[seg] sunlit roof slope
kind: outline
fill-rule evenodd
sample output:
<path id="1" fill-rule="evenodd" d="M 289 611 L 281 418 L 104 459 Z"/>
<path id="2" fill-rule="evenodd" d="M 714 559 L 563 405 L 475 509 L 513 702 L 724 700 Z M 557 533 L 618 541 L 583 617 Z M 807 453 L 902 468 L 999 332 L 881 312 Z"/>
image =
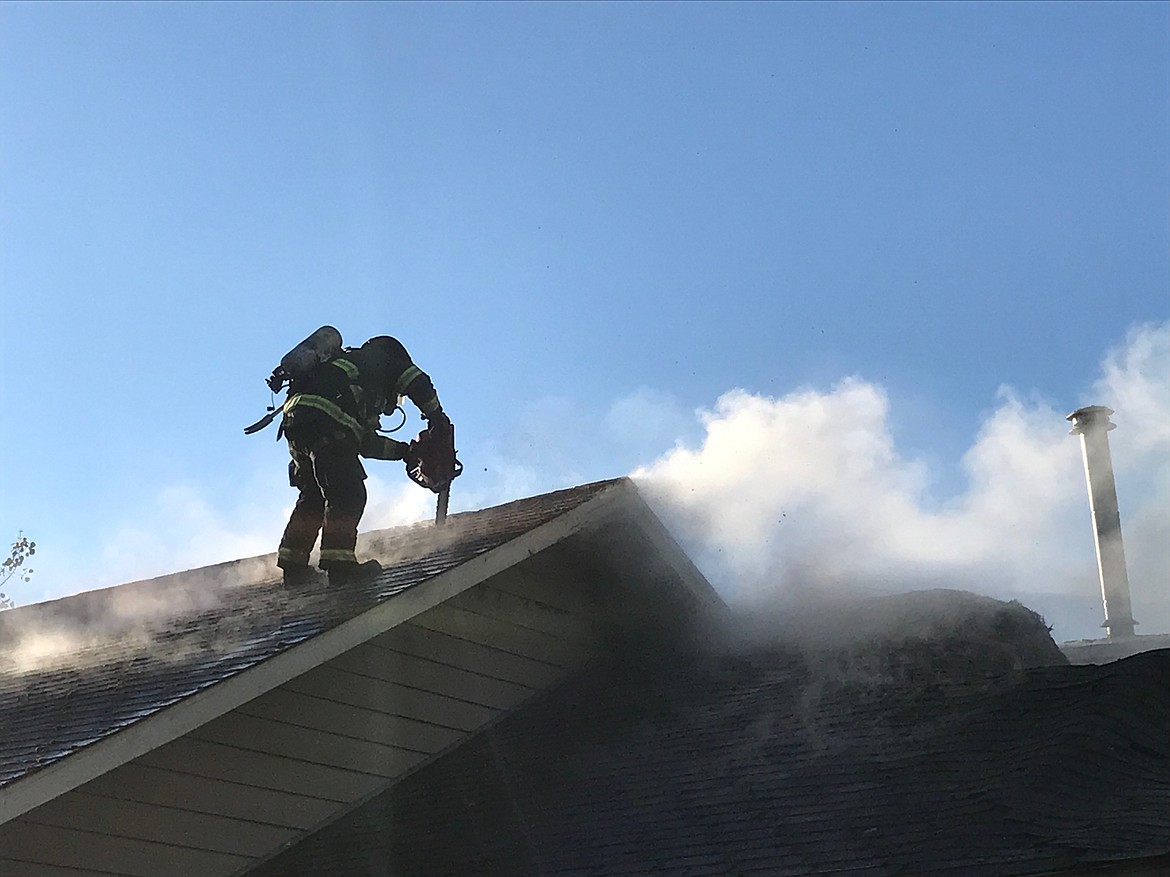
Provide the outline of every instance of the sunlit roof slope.
<path id="1" fill-rule="evenodd" d="M 412 527 L 380 532 L 376 554 L 389 557 L 388 568 L 370 581 L 341 590 L 331 589 L 324 578 L 290 596 L 268 558 L 259 559 L 260 582 L 252 576 L 250 561 L 237 561 L 187 573 L 87 593 L 0 614 L 0 786 L 42 768 L 64 756 L 275 655 L 312 636 L 494 548 L 580 505 L 614 482 L 603 482 L 450 517 L 447 528 Z"/>

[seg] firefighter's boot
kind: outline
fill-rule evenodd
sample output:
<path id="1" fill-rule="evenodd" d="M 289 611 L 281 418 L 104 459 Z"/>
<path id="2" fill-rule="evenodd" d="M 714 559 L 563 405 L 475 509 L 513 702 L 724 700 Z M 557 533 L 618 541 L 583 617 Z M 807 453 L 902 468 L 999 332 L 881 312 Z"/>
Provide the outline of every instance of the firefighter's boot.
<path id="1" fill-rule="evenodd" d="M 298 589 L 307 586 L 318 578 L 318 572 L 308 565 L 291 565 L 283 566 L 283 584 L 286 589 Z"/>
<path id="2" fill-rule="evenodd" d="M 378 560 L 372 559 L 361 562 L 355 561 L 334 561 L 321 565 L 326 569 L 331 585 L 342 585 L 372 577 L 382 570 L 382 566 Z"/>

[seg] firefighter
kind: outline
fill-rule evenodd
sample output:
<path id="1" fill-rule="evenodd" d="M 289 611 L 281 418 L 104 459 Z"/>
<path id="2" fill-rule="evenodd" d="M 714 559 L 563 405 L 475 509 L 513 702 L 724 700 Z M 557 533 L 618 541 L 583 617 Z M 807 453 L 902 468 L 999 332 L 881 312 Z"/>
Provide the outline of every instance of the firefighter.
<path id="1" fill-rule="evenodd" d="M 277 563 L 284 572 L 285 584 L 297 584 L 310 579 L 309 554 L 320 532 L 321 538 L 319 565 L 335 583 L 380 570 L 377 560 L 359 563 L 355 555 L 357 528 L 366 503 L 365 472 L 359 457 L 394 460 L 406 459 L 410 445 L 378 435 L 379 416 L 393 410 L 401 396 L 408 396 L 434 430 L 451 428 L 430 378 L 413 363 L 403 344 L 388 336 L 378 336 L 355 349 L 347 349 L 291 382 L 282 427 L 290 450 L 290 482 L 299 495 L 281 540 Z"/>

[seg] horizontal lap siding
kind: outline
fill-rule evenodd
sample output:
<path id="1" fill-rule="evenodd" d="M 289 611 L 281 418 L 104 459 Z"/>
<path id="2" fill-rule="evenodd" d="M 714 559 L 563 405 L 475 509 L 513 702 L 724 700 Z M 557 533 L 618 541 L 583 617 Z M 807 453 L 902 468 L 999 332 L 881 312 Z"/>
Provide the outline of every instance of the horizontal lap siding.
<path id="1" fill-rule="evenodd" d="M 587 651 L 595 646 L 598 635 L 588 621 L 568 611 L 552 605 L 484 585 L 456 597 L 449 601 L 441 608 L 454 607 L 552 637 L 558 641 L 580 647 Z"/>
<path id="2" fill-rule="evenodd" d="M 199 875 L 209 877 L 232 874 L 251 860 L 245 857 L 111 835 L 33 823 L 21 818 L 9 824 L 0 842 L 0 858 L 61 867 L 68 867 L 133 877 L 156 877 L 163 874 Z"/>
<path id="3" fill-rule="evenodd" d="M 108 798 L 154 805 L 168 811 L 187 811 L 228 817 L 234 819 L 299 830 L 304 830 L 318 824 L 335 810 L 335 804 L 318 797 L 271 790 L 241 783 L 196 776 L 186 769 L 168 770 L 131 762 L 82 786 L 79 791 Z"/>
<path id="4" fill-rule="evenodd" d="M 509 709 L 521 702 L 534 691 L 533 687 L 495 678 L 478 672 L 474 668 L 462 667 L 418 657 L 373 645 L 362 645 L 332 661 L 329 666 L 357 674 L 393 682 L 409 687 L 452 695 L 469 702 L 494 709 Z"/>
<path id="5" fill-rule="evenodd" d="M 0 866 L 0 876 L 17 877 L 28 874 L 51 877 L 63 868 L 74 877 L 81 875 L 196 875 L 216 877 L 236 874 L 243 865 L 289 842 L 338 812 L 338 802 L 193 774 L 201 769 L 199 758 L 184 761 L 176 770 L 148 766 L 136 761 L 116 769 L 0 828 L 0 863 L 9 858 L 20 865 Z"/>
<path id="6" fill-rule="evenodd" d="M 74 792 L 62 796 L 30 812 L 24 819 L 31 823 L 68 828 L 84 825 L 87 831 L 170 844 L 235 855 L 252 855 L 257 847 L 268 848 L 285 843 L 298 835 L 295 830 L 233 819 L 226 817 L 176 810 Z"/>
<path id="7" fill-rule="evenodd" d="M 388 777 L 394 777 L 425 759 L 426 754 L 383 743 L 306 728 L 285 722 L 231 713 L 189 734 L 190 738 L 288 758 L 301 762 Z"/>
<path id="8" fill-rule="evenodd" d="M 433 630 L 423 628 L 409 621 L 371 640 L 370 644 L 396 652 L 426 659 L 442 664 L 470 670 L 479 674 L 537 690 L 544 689 L 562 676 L 561 668 L 530 658 Z"/>
<path id="9" fill-rule="evenodd" d="M 382 777 L 286 757 L 195 739 L 188 735 L 139 758 L 141 764 L 179 771 L 186 771 L 194 775 L 327 800 L 341 803 L 369 793 L 381 785 Z"/>
<path id="10" fill-rule="evenodd" d="M 491 579 L 490 587 L 528 600 L 573 614 L 587 623 L 596 631 L 599 619 L 609 607 L 598 604 L 598 590 L 605 590 L 604 583 L 578 581 L 576 577 L 564 574 L 553 579 L 530 568 L 526 564 L 507 570 Z"/>
<path id="11" fill-rule="evenodd" d="M 540 578 L 511 571 L 445 602 L 175 740 L 31 812 L 0 830 L 0 860 L 21 863 L 0 867 L 2 877 L 77 875 L 229 875 L 374 793 L 578 669 L 596 653 L 602 635 L 579 594 L 543 594 Z"/>
<path id="12" fill-rule="evenodd" d="M 282 689 L 278 689 L 239 708 L 237 714 L 278 720 L 302 727 L 364 739 L 417 752 L 434 752 L 445 748 L 463 737 L 462 732 L 437 726 L 427 722 L 391 715 L 366 707 L 353 706 L 332 700 Z"/>
<path id="13" fill-rule="evenodd" d="M 445 728 L 468 732 L 475 729 L 493 716 L 495 711 L 487 707 L 421 689 L 412 688 L 374 678 L 351 673 L 327 665 L 316 669 L 286 684 L 287 688 L 295 692 L 352 706 L 364 707 L 395 716 L 431 723 Z"/>
<path id="14" fill-rule="evenodd" d="M 19 861 L 4 858 L 0 853 L 0 874 L 4 877 L 118 877 L 107 871 L 95 871 L 91 869 L 62 868 L 49 865 Z"/>
<path id="15" fill-rule="evenodd" d="M 517 655 L 533 659 L 563 670 L 572 670 L 582 665 L 591 656 L 588 649 L 556 635 L 527 628 L 478 612 L 444 604 L 414 619 L 414 624 L 439 633 L 443 633 L 481 645 L 487 645 Z"/>

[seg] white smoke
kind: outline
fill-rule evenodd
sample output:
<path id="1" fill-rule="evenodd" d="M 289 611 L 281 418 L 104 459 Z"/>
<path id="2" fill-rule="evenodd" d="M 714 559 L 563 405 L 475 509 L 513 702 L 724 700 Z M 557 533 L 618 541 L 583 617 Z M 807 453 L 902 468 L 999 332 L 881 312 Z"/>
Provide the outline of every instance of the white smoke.
<path id="1" fill-rule="evenodd" d="M 0 635 L 5 647 L 0 658 L 0 674 L 53 670 L 94 660 L 90 650 L 117 640 L 125 649 L 150 650 L 158 660 L 181 661 L 191 649 L 230 651 L 249 635 L 252 618 L 228 616 L 216 630 L 196 641 L 179 644 L 171 638 L 158 648 L 158 636 L 189 615 L 219 609 L 238 590 L 273 581 L 279 576 L 274 551 L 296 495 L 283 479 L 271 479 L 272 485 L 249 492 L 248 498 L 227 511 L 215 507 L 202 490 L 191 484 L 170 484 L 158 491 L 143 521 L 120 526 L 104 546 L 98 573 L 88 576 L 59 576 L 76 590 L 147 580 L 146 586 L 113 587 L 75 616 L 63 609 L 34 616 L 20 610 L 7 618 L 11 627 Z M 362 529 L 392 527 L 434 517 L 434 496 L 410 484 L 392 486 L 372 474 L 369 479 L 370 500 Z"/>
<path id="2" fill-rule="evenodd" d="M 132 523 L 125 523 L 116 530 L 104 546 L 96 584 L 114 584 L 271 552 L 283 525 L 281 503 L 288 503 L 288 497 L 267 490 L 254 492 L 251 499 L 228 511 L 216 507 L 200 487 L 186 482 L 163 486 L 154 497 L 152 508 Z M 283 518 L 291 508 L 290 502 Z"/>
<path id="3" fill-rule="evenodd" d="M 394 482 L 373 474 L 369 474 L 367 480 L 368 501 L 361 522 L 362 531 L 396 527 L 433 518 L 435 513 L 435 495 L 420 488 L 403 477 L 397 477 Z"/>
<path id="4" fill-rule="evenodd" d="M 713 409 L 697 412 L 704 433 L 698 444 L 681 445 L 632 473 L 703 569 L 729 598 L 748 602 L 766 597 L 893 592 L 922 587 L 963 588 L 1002 598 L 1015 597 L 1045 615 L 1062 638 L 1097 636 L 1101 613 L 1086 489 L 1078 442 L 1069 435 L 1064 412 L 1005 388 L 961 462 L 969 482 L 963 494 L 940 504 L 930 494 L 931 475 L 925 463 L 900 454 L 890 430 L 890 401 L 881 386 L 854 376 L 824 391 L 808 389 L 773 398 L 734 389 L 719 397 Z M 1170 323 L 1134 329 L 1124 346 L 1106 356 L 1101 378 L 1081 404 L 1106 404 L 1115 409 L 1119 428 L 1111 434 L 1136 617 L 1145 633 L 1170 631 Z"/>
<path id="5" fill-rule="evenodd" d="M 257 619 L 238 612 L 222 612 L 235 599 L 234 592 L 245 591 L 272 578 L 274 555 L 270 554 L 171 574 L 102 591 L 78 595 L 74 600 L 43 604 L 39 607 L 18 608 L 0 617 L 0 675 L 56 670 L 100 660 L 123 660 L 127 652 L 151 651 L 153 659 L 168 662 L 182 661 L 193 652 L 231 652 L 255 634 Z M 218 610 L 222 614 L 214 626 L 178 637 L 173 634 L 189 616 Z M 274 619 L 258 616 L 259 623 L 271 625 Z"/>

